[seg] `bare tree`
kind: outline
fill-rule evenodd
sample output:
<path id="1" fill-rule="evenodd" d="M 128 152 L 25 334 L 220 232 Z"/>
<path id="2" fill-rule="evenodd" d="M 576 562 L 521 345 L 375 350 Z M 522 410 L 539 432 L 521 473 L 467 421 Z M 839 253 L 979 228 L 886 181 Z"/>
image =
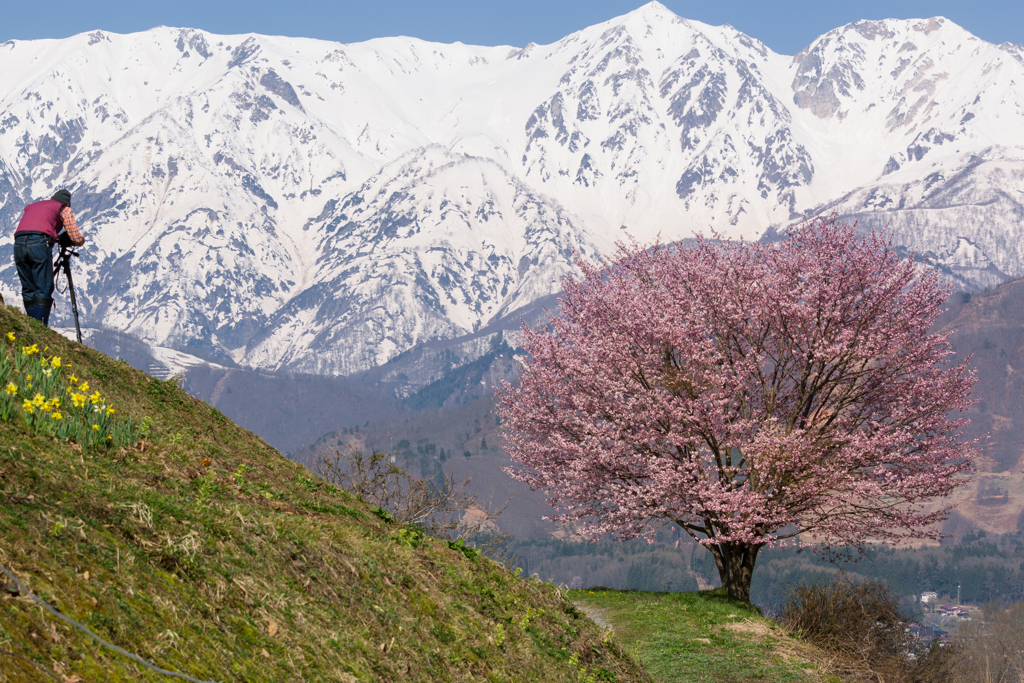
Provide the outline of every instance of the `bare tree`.
<path id="1" fill-rule="evenodd" d="M 1024 603 L 1016 603 L 1006 610 L 988 608 L 985 621 L 962 622 L 958 629 L 956 640 L 961 646 L 964 655 L 952 680 L 957 682 L 1016 683 L 1024 679 L 1024 631 L 1021 627 L 1024 622 Z"/>
<path id="2" fill-rule="evenodd" d="M 399 455 L 374 451 L 368 456 L 359 451 L 337 452 L 319 457 L 312 470 L 328 481 L 390 514 L 398 523 L 417 525 L 430 535 L 448 540 L 470 542 L 492 558 L 503 559 L 502 549 L 509 537 L 500 531 L 496 521 L 507 507 L 512 498 L 496 505 L 493 495 L 485 500 L 468 490 L 472 478 L 458 479 L 451 468 L 442 472 L 443 481 L 438 483 L 414 475 L 399 464 Z"/>

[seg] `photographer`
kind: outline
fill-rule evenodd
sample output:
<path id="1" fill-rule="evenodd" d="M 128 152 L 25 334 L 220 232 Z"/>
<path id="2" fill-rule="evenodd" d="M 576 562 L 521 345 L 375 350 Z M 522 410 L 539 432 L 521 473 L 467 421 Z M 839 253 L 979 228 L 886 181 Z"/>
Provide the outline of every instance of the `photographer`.
<path id="1" fill-rule="evenodd" d="M 22 285 L 22 295 L 26 313 L 48 326 L 49 314 L 53 302 L 52 295 L 54 288 L 54 267 L 52 261 L 52 246 L 57 241 L 63 246 L 82 246 L 85 241 L 70 207 L 71 193 L 66 189 L 59 189 L 50 199 L 36 202 L 25 207 L 23 216 L 15 233 L 14 260 Z"/>

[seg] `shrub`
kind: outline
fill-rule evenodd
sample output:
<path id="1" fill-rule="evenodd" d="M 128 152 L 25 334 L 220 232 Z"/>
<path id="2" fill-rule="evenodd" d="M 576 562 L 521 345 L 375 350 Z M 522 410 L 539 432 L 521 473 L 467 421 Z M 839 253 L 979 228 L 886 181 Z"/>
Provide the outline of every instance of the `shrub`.
<path id="1" fill-rule="evenodd" d="M 838 667 L 849 672 L 869 672 L 875 676 L 872 680 L 899 681 L 906 683 L 936 683 L 949 680 L 950 669 L 958 655 L 957 647 L 940 647 L 936 642 L 930 647 L 917 639 L 908 629 L 907 620 L 900 610 L 898 597 L 884 585 L 872 582 L 855 583 L 844 579 L 837 579 L 830 582 L 807 584 L 802 582 L 789 590 L 778 619 L 784 627 L 838 658 Z"/>
<path id="2" fill-rule="evenodd" d="M 789 590 L 780 617 L 782 625 L 823 649 L 852 656 L 867 661 L 901 654 L 907 651 L 909 640 L 903 615 L 899 612 L 898 600 L 887 587 L 873 582 L 855 583 L 843 579 L 830 582 L 809 584 L 801 583 Z"/>

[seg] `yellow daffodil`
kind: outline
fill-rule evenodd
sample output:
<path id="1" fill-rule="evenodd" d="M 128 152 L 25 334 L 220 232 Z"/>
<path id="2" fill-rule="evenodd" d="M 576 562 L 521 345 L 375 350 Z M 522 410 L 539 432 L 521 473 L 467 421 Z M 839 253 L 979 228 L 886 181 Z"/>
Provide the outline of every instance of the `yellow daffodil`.
<path id="1" fill-rule="evenodd" d="M 37 393 L 33 399 L 33 404 L 38 407 L 43 406 L 46 400 L 44 396 L 40 393 Z"/>
<path id="2" fill-rule="evenodd" d="M 89 398 L 91 402 L 95 404 L 100 403 L 102 399 L 98 391 L 95 391 Z M 80 387 L 83 391 L 88 387 L 85 383 Z"/>
<path id="3" fill-rule="evenodd" d="M 56 397 L 55 397 L 50 400 L 50 405 L 55 408 L 59 408 L 60 406 L 60 400 Z"/>
<path id="4" fill-rule="evenodd" d="M 26 377 L 26 381 L 29 382 L 31 382 L 33 378 L 34 377 L 30 374 L 29 373 Z"/>
<path id="5" fill-rule="evenodd" d="M 13 332 L 9 332 L 7 335 L 8 340 L 12 342 L 16 340 L 16 338 Z"/>
<path id="6" fill-rule="evenodd" d="M 76 377 L 73 373 L 69 379 L 70 384 L 75 384 L 79 381 L 77 377 Z"/>
<path id="7" fill-rule="evenodd" d="M 31 345 L 22 347 L 22 353 L 26 355 L 32 355 L 39 352 L 37 344 L 33 344 Z"/>
<path id="8" fill-rule="evenodd" d="M 53 368 L 58 368 L 62 365 L 60 357 L 54 356 L 52 359 L 51 364 Z"/>
<path id="9" fill-rule="evenodd" d="M 33 402 L 27 399 L 23 401 L 23 410 L 28 413 L 32 415 L 34 408 Z"/>
<path id="10" fill-rule="evenodd" d="M 115 413 L 115 409 L 111 407 L 106 410 L 108 416 L 111 415 L 113 415 Z"/>
<path id="11" fill-rule="evenodd" d="M 5 389 L 5 393 L 8 395 L 14 395 L 17 391 L 17 386 L 13 383 L 9 382 Z"/>
<path id="12" fill-rule="evenodd" d="M 112 436 L 108 435 L 107 438 L 107 440 L 112 440 Z"/>
<path id="13" fill-rule="evenodd" d="M 73 402 L 74 406 L 80 408 L 84 406 L 87 397 L 83 394 L 79 393 L 73 393 L 71 397 Z"/>
<path id="14" fill-rule="evenodd" d="M 89 386 L 88 382 L 86 381 L 87 382 L 82 382 L 82 383 L 79 388 L 83 393 L 88 392 Z"/>
<path id="15" fill-rule="evenodd" d="M 62 420 L 62 414 L 58 411 L 54 411 L 51 416 L 53 420 Z"/>
<path id="16" fill-rule="evenodd" d="M 99 431 L 100 428 L 99 428 L 98 424 L 93 424 L 92 427 L 93 430 L 98 431 Z"/>

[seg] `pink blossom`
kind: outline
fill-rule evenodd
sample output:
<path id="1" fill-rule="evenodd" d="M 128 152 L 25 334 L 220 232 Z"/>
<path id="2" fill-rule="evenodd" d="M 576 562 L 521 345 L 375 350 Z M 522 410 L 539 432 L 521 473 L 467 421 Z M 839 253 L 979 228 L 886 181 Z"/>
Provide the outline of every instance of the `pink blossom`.
<path id="1" fill-rule="evenodd" d="M 925 502 L 951 493 L 971 470 L 977 443 L 961 443 L 964 410 L 976 380 L 965 359 L 953 366 L 948 336 L 928 333 L 948 291 L 934 270 L 898 256 L 890 241 L 875 233 L 862 237 L 832 217 L 811 221 L 779 244 L 698 240 L 696 247 L 620 245 L 611 263 L 596 267 L 579 260 L 582 278 L 566 278 L 558 315 L 549 315 L 545 326 L 523 329 L 529 359 L 519 386 L 502 387 L 500 414 L 506 426 L 512 477 L 547 492 L 560 522 L 576 522 L 584 534 L 649 538 L 664 523 L 676 523 L 715 554 L 723 582 L 733 596 L 747 599 L 757 550 L 806 533 L 844 544 L 936 537 L 935 525 L 949 509 L 931 510 Z"/>

